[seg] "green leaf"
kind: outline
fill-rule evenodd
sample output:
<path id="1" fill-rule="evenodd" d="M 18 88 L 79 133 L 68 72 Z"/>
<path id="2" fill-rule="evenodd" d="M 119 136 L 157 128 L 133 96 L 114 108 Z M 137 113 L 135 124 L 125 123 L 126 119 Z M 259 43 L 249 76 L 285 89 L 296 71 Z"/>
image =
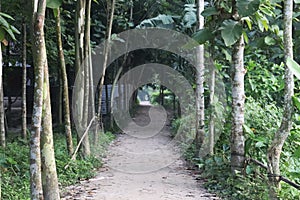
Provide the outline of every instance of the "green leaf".
<path id="1" fill-rule="evenodd" d="M 299 111 L 300 109 L 300 99 L 294 96 L 292 97 L 294 105 L 296 106 Z"/>
<path id="2" fill-rule="evenodd" d="M 256 12 L 255 17 L 258 24 L 259 28 L 261 31 L 262 32 L 264 32 L 264 30 L 268 31 L 269 27 L 269 21 L 264 15 L 259 12 Z"/>
<path id="3" fill-rule="evenodd" d="M 200 14 L 204 17 L 210 17 L 208 16 L 218 15 L 219 14 L 218 10 L 214 7 L 211 7 L 207 8 Z"/>
<path id="4" fill-rule="evenodd" d="M 243 32 L 243 36 L 246 44 L 249 44 L 249 39 L 247 34 L 244 30 Z"/>
<path id="5" fill-rule="evenodd" d="M 21 34 L 19 30 L 15 27 L 14 26 L 10 26 L 10 29 L 14 32 L 12 33 Z"/>
<path id="6" fill-rule="evenodd" d="M 237 0 L 237 6 L 239 14 L 243 16 L 249 16 L 253 14 L 259 9 L 260 1 L 261 0 Z"/>
<path id="7" fill-rule="evenodd" d="M 252 22 L 250 18 L 251 17 L 244 17 L 240 20 L 242 20 L 246 22 L 249 29 L 250 30 L 252 30 Z"/>
<path id="8" fill-rule="evenodd" d="M 59 8 L 55 8 L 54 10 L 53 8 L 53 13 L 55 18 L 57 18 L 59 10 Z"/>
<path id="9" fill-rule="evenodd" d="M 196 40 L 199 44 L 203 44 L 207 41 L 212 40 L 210 39 L 214 38 L 211 30 L 210 30 L 206 28 L 202 29 L 193 34 L 192 38 Z"/>
<path id="10" fill-rule="evenodd" d="M 293 1 L 297 4 L 300 4 L 300 0 L 295 0 Z"/>
<path id="11" fill-rule="evenodd" d="M 300 65 L 293 60 L 294 59 L 288 58 L 287 61 L 286 65 L 288 66 L 288 67 L 299 80 L 300 78 Z"/>
<path id="12" fill-rule="evenodd" d="M 59 8 L 62 4 L 62 0 L 47 0 L 47 7 L 53 9 Z"/>
<path id="13" fill-rule="evenodd" d="M 1 16 L 0 17 L 0 26 L 2 26 L 5 30 L 9 29 L 9 25 L 7 21 Z"/>
<path id="14" fill-rule="evenodd" d="M 5 39 L 5 35 L 6 31 L 1 27 L 0 28 L 0 42 L 4 40 Z"/>
<path id="15" fill-rule="evenodd" d="M 300 158 L 300 145 L 295 151 L 293 155 L 295 158 Z"/>
<path id="16" fill-rule="evenodd" d="M 264 39 L 265 44 L 269 45 L 269 46 L 277 44 L 276 43 L 275 39 L 271 38 L 273 37 L 268 36 L 267 35 Z"/>
<path id="17" fill-rule="evenodd" d="M 230 46 L 236 43 L 240 38 L 243 32 L 243 29 L 240 23 L 236 21 L 229 19 L 230 20 L 225 20 L 222 25 L 220 29 L 221 29 L 221 35 L 224 41 L 226 46 Z"/>
<path id="18" fill-rule="evenodd" d="M 7 14 L 0 12 L 0 16 L 2 16 L 9 19 L 14 20 L 14 18 Z"/>
<path id="19" fill-rule="evenodd" d="M 10 29 L 6 30 L 6 31 L 14 41 L 16 40 L 15 36 L 12 30 L 13 29 Z"/>
<path id="20" fill-rule="evenodd" d="M 259 148 L 267 146 L 262 142 L 260 141 L 256 143 L 255 146 L 255 147 Z"/>
<path id="21" fill-rule="evenodd" d="M 255 137 L 254 133 L 251 129 L 251 128 L 244 124 L 243 127 L 243 128 L 246 134 L 247 133 L 249 136 L 254 137 Z"/>
<path id="22" fill-rule="evenodd" d="M 224 54 L 227 61 L 231 62 L 232 60 L 232 56 L 231 55 L 226 49 L 222 48 L 221 49 L 222 53 Z"/>

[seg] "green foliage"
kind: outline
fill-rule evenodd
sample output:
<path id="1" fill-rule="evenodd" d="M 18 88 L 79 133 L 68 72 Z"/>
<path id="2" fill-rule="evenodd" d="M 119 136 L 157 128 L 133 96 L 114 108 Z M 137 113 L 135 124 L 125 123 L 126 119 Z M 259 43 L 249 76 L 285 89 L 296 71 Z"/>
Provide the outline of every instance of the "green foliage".
<path id="1" fill-rule="evenodd" d="M 269 62 L 266 56 L 260 51 L 253 51 L 251 57 L 246 57 L 246 65 L 247 73 L 245 79 L 245 88 L 246 96 L 252 96 L 255 100 L 265 104 L 266 102 L 269 103 L 276 102 L 281 105 L 282 101 L 282 97 L 281 93 L 284 88 L 284 81 L 283 77 L 284 73 L 284 66 L 276 64 Z"/>
<path id="2" fill-rule="evenodd" d="M 243 16 L 249 16 L 254 14 L 259 8 L 260 4 L 260 0 L 237 0 L 237 6 L 239 14 Z"/>
<path id="3" fill-rule="evenodd" d="M 196 7 L 194 3 L 190 4 L 185 4 L 184 7 L 185 7 L 184 11 L 185 13 L 183 17 L 183 22 L 182 22 L 184 29 L 192 28 L 197 22 L 197 17 L 196 12 L 197 14 L 197 9 L 194 7 Z"/>
<path id="4" fill-rule="evenodd" d="M 16 34 L 20 34 L 20 32 L 12 25 L 8 23 L 7 19 L 12 20 L 14 20 L 11 16 L 4 13 L 0 12 L 0 41 L 3 41 L 5 39 L 10 39 L 7 37 L 9 36 L 11 39 L 16 40 L 15 35 Z M 8 36 L 7 35 L 8 33 Z"/>
<path id="5" fill-rule="evenodd" d="M 27 142 L 18 138 L 14 138 L 15 142 L 8 142 L 6 149 L 0 149 L 0 169 L 2 176 L 2 198 L 7 200 L 24 199 L 30 199 L 30 188 L 29 163 L 28 159 L 29 153 L 29 148 Z M 55 134 L 54 142 L 55 146 L 55 152 L 58 176 L 60 185 L 65 186 L 76 183 L 81 180 L 84 180 L 93 177 L 95 174 L 95 169 L 99 168 L 102 164 L 100 160 L 104 154 L 106 146 L 115 138 L 110 132 L 105 134 L 100 134 L 99 144 L 97 144 L 102 147 L 97 149 L 97 157 L 90 157 L 86 159 L 79 159 L 69 162 L 70 158 L 67 152 L 65 141 L 65 136 L 61 134 Z M 70 162 L 71 163 L 67 169 L 63 168 Z"/>
<path id="6" fill-rule="evenodd" d="M 202 29 L 193 34 L 193 36 L 192 36 L 194 40 L 195 40 L 200 44 L 204 44 L 205 42 L 210 40 L 214 38 L 214 35 L 213 35 L 211 30 L 207 28 L 203 28 L 205 29 Z"/>
<path id="7" fill-rule="evenodd" d="M 147 19 L 141 22 L 141 24 L 136 27 L 139 28 L 146 28 L 153 27 L 168 28 L 172 29 L 174 26 L 174 21 L 172 16 L 168 15 L 158 15 L 158 16 L 153 18 Z"/>
<path id="8" fill-rule="evenodd" d="M 0 155 L 2 155 L 0 159 L 0 166 L 2 177 L 2 198 L 7 200 L 24 199 L 29 199 L 30 184 L 29 183 L 30 178 L 29 171 L 29 162 L 28 160 L 29 150 L 26 146 L 22 141 L 17 141 L 10 143 L 8 143 L 6 149 L 0 149 Z"/>
<path id="9" fill-rule="evenodd" d="M 243 32 L 243 30 L 242 26 L 239 22 L 229 19 L 230 20 L 225 20 L 220 28 L 221 32 L 221 35 L 224 41 L 226 46 L 230 46 L 236 43 L 240 38 Z"/>
<path id="10" fill-rule="evenodd" d="M 282 114 L 282 110 L 277 107 L 275 103 L 266 104 L 255 101 L 252 97 L 248 97 L 245 106 L 245 120 L 244 131 L 246 135 L 246 143 L 245 148 L 246 154 L 253 158 L 261 160 L 266 161 L 265 155 L 274 135 L 280 125 L 281 121 Z"/>
<path id="11" fill-rule="evenodd" d="M 288 67 L 299 80 L 300 78 L 300 65 L 293 60 L 294 59 L 288 58 L 287 61 L 286 65 L 288 66 Z"/>
<path id="12" fill-rule="evenodd" d="M 56 9 L 60 7 L 61 6 L 63 1 L 61 0 L 47 0 L 47 7 L 52 9 Z"/>

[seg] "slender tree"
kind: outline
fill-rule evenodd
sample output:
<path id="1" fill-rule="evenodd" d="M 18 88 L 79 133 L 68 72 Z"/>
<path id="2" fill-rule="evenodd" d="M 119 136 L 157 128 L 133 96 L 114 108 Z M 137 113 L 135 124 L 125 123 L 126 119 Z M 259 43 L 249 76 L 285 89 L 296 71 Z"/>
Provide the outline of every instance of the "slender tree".
<path id="1" fill-rule="evenodd" d="M 26 29 L 27 27 L 24 19 L 23 26 L 23 45 L 22 66 L 22 72 L 23 70 L 22 77 L 22 136 L 25 140 L 27 137 L 27 116 L 26 101 L 26 97 L 27 79 L 27 68 L 26 70 L 27 61 L 26 63 L 27 57 L 27 50 L 26 46 L 27 40 L 27 33 Z"/>
<path id="2" fill-rule="evenodd" d="M 3 82 L 2 73 L 3 68 L 2 63 L 2 54 L 1 43 L 0 46 L 0 143 L 1 147 L 5 148 L 6 144 L 5 131 L 5 116 L 4 107 L 3 90 Z"/>
<path id="3" fill-rule="evenodd" d="M 209 147 L 209 154 L 212 155 L 214 154 L 214 148 L 215 138 L 214 140 L 215 134 L 215 121 L 214 110 L 215 92 L 215 86 L 216 72 L 214 66 L 212 66 L 210 70 L 210 75 L 209 92 L 210 90 L 209 100 L 210 108 L 212 109 L 209 118 L 209 143 L 208 141 Z"/>
<path id="4" fill-rule="evenodd" d="M 63 112 L 64 117 L 65 131 L 67 147 L 67 149 L 70 156 L 73 152 L 73 145 L 71 127 L 70 113 L 69 102 L 68 81 L 65 61 L 63 47 L 62 42 L 61 31 L 60 8 L 56 8 L 56 28 L 58 47 L 58 54 L 60 62 L 60 67 L 61 77 L 63 85 L 63 102 L 64 114 Z"/>
<path id="5" fill-rule="evenodd" d="M 232 88 L 232 119 L 231 142 L 231 168 L 233 173 L 235 173 L 242 170 L 244 166 L 245 156 L 244 146 L 245 144 L 245 140 L 243 131 L 244 117 L 245 94 L 244 87 L 244 78 L 246 71 L 244 67 L 244 49 L 245 45 L 243 36 L 241 35 L 240 39 L 235 43 L 233 47 L 232 58 L 233 67 Z M 236 4 L 236 0 L 232 0 L 232 18 L 240 23 L 240 18 Z"/>
<path id="6" fill-rule="evenodd" d="M 35 85 L 34 104 L 33 123 L 34 131 L 32 132 L 31 143 L 30 141 L 31 147 L 30 157 L 31 163 L 31 195 L 32 199 L 40 199 L 53 200 L 60 199 L 59 192 L 55 161 L 53 141 L 52 120 L 51 112 L 49 78 L 47 58 L 44 34 L 44 25 L 46 5 L 46 0 L 33 0 L 33 29 L 32 33 L 33 43 L 33 53 L 35 72 Z M 42 128 L 42 134 L 41 131 L 41 126 Z"/>
<path id="7" fill-rule="evenodd" d="M 279 128 L 275 135 L 271 145 L 268 150 L 268 156 L 267 154 L 268 162 L 268 172 L 270 175 L 271 188 L 270 189 L 270 199 L 278 199 L 276 192 L 273 187 L 280 188 L 280 158 L 283 146 L 289 134 L 292 127 L 292 121 L 293 105 L 292 98 L 294 94 L 294 83 L 293 74 L 290 69 L 286 65 L 285 72 L 285 76 L 284 81 L 285 79 L 284 102 L 284 108 L 283 117 Z M 293 4 L 293 0 L 285 0 L 284 3 L 284 58 L 286 63 L 288 58 L 293 59 L 293 47 L 292 34 Z"/>
<path id="8" fill-rule="evenodd" d="M 2 49 L 1 44 L 2 46 L 2 41 L 0 41 L 0 143 L 1 147 L 5 148 L 6 144 L 5 131 L 5 116 L 4 107 L 3 90 L 3 76 L 2 78 L 3 72 L 3 64 L 2 53 Z M 1 0 L 0 1 L 0 12 L 1 10 Z"/>
<path id="9" fill-rule="evenodd" d="M 109 17 L 108 15 L 107 34 L 107 42 L 105 46 L 104 55 L 103 69 L 100 81 L 99 89 L 98 102 L 98 108 L 97 113 L 100 125 L 102 122 L 99 120 L 101 119 L 101 115 L 102 93 L 105 77 L 106 66 L 108 61 L 108 57 L 110 49 L 110 44 L 109 44 L 111 40 L 112 30 L 113 21 L 115 8 L 115 0 L 107 0 L 108 9 L 110 12 Z"/>
<path id="10" fill-rule="evenodd" d="M 78 134 L 79 138 L 83 137 L 83 133 L 84 133 L 87 126 L 88 120 L 90 92 L 89 87 L 90 83 L 89 76 L 89 60 L 90 60 L 87 56 L 86 58 L 87 52 L 85 51 L 90 49 L 90 40 L 85 37 L 90 37 L 85 34 L 88 32 L 86 29 L 87 26 L 90 26 L 90 16 L 87 15 L 87 11 L 89 14 L 91 3 L 89 1 L 81 0 L 77 0 L 76 17 L 76 37 L 75 41 L 76 45 L 76 60 L 75 58 L 76 66 L 76 71 L 80 80 L 81 84 L 77 89 L 79 94 L 76 98 L 77 103 L 78 107 L 78 117 L 80 121 L 78 121 Z M 90 135 L 86 134 L 83 139 L 81 149 L 84 158 L 90 156 L 90 149 L 89 136 Z M 88 45 L 86 42 L 88 39 Z M 89 25 L 85 24 L 88 23 Z"/>
<path id="11" fill-rule="evenodd" d="M 196 157 L 201 156 L 200 153 L 201 146 L 204 140 L 204 130 L 205 132 L 204 125 L 204 117 L 205 119 L 204 110 L 204 73 L 205 69 L 204 60 L 204 45 L 200 45 L 197 49 L 197 63 L 198 63 L 196 71 Z M 204 0 L 198 0 L 197 10 L 198 16 L 198 25 L 197 29 L 200 30 L 204 28 L 204 17 L 200 14 L 203 12 L 204 8 Z"/>
<path id="12" fill-rule="evenodd" d="M 40 141 L 42 118 L 43 99 L 43 95 L 44 87 L 43 89 L 44 75 L 44 66 L 46 62 L 46 53 L 45 51 L 44 30 L 43 31 L 45 15 L 46 5 L 46 0 L 33 0 L 33 4 L 32 31 L 32 50 L 33 56 L 35 77 L 34 96 L 34 100 L 32 122 L 32 129 L 30 140 L 30 174 L 31 182 L 30 180 L 31 192 L 31 200 L 38 200 L 43 199 L 43 194 L 41 174 L 41 164 Z"/>

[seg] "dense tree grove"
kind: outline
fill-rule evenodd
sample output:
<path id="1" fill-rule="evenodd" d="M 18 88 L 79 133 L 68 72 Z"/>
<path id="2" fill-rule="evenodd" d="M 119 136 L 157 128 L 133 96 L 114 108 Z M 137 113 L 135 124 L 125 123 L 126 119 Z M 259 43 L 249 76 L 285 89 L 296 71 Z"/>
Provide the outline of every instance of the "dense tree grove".
<path id="1" fill-rule="evenodd" d="M 191 145 L 181 144 L 184 148 L 183 156 L 196 170 L 205 183 L 207 189 L 223 199 L 300 199 L 300 90 L 299 85 L 300 63 L 300 0 L 144 0 L 7 0 L 0 2 L 0 187 L 0 199 L 37 199 L 54 200 L 62 198 L 62 189 L 79 181 L 93 177 L 96 168 L 100 168 L 105 148 L 120 130 L 120 124 L 114 121 L 114 109 L 118 109 L 123 116 L 127 116 L 126 107 L 133 116 L 140 100 L 138 93 L 143 90 L 151 91 L 150 102 L 154 105 L 161 105 L 172 114 L 171 129 L 175 139 L 178 132 L 194 137 Z M 121 77 L 136 67 L 150 63 L 160 63 L 168 66 L 185 77 L 194 89 L 194 94 L 190 94 L 192 101 L 187 103 L 159 81 L 159 76 L 152 76 L 153 81 L 132 92 L 132 86 L 117 84 Z M 131 41 L 118 35 L 124 31 L 155 30 L 171 30 L 194 39 L 193 45 L 189 43 L 179 47 L 181 52 L 195 48 L 195 55 L 182 56 L 162 49 L 147 48 L 128 51 L 133 45 L 144 42 L 145 46 L 158 41 Z M 127 50 L 115 60 L 111 61 L 112 55 L 119 55 L 119 45 Z M 100 79 L 95 81 L 95 65 L 100 65 Z M 140 83 L 144 72 L 140 71 L 140 77 L 129 77 Z M 102 59 L 100 64 L 94 62 L 98 52 Z M 170 45 L 177 42 L 170 33 Z M 189 59 L 196 60 L 197 65 L 193 66 Z M 118 94 L 116 100 L 112 98 L 116 90 Z M 182 115 L 181 111 L 187 111 L 189 116 Z"/>

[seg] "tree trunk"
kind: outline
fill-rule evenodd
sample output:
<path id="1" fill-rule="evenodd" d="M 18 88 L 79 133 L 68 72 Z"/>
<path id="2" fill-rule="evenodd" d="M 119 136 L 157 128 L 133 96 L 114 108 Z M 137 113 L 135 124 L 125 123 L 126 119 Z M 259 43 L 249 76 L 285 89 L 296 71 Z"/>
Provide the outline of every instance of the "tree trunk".
<path id="1" fill-rule="evenodd" d="M 63 112 L 64 118 L 65 130 L 67 149 L 70 156 L 73 152 L 73 142 L 72 137 L 71 126 L 69 102 L 68 80 L 67 77 L 66 67 L 62 42 L 61 31 L 60 13 L 60 9 L 58 7 L 57 11 L 56 22 L 56 29 L 58 45 L 58 51 L 60 62 L 60 68 L 61 76 L 63 87 L 63 102 L 64 114 Z"/>
<path id="2" fill-rule="evenodd" d="M 27 79 L 27 67 L 26 69 L 27 61 L 26 63 L 27 57 L 27 49 L 26 45 L 27 41 L 27 31 L 26 29 L 27 27 L 25 22 L 23 22 L 23 51 L 22 60 L 23 58 L 22 65 L 23 72 L 22 77 L 22 135 L 23 139 L 26 139 L 27 137 L 27 114 L 26 101 L 26 97 Z"/>
<path id="3" fill-rule="evenodd" d="M 196 150 L 195 154 L 198 158 L 200 155 L 200 151 L 202 143 L 203 143 L 205 131 L 204 126 L 205 128 L 204 117 L 205 119 L 204 111 L 205 107 L 204 106 L 204 73 L 205 69 L 204 62 L 204 45 L 200 45 L 197 49 L 197 54 L 196 85 Z M 201 14 L 204 9 L 204 0 L 198 0 L 197 10 L 198 14 L 198 28 L 196 29 L 200 30 L 204 28 L 204 18 Z"/>
<path id="4" fill-rule="evenodd" d="M 46 6 L 46 0 L 34 0 L 33 3 L 32 33 L 32 49 L 34 65 L 35 82 L 34 87 L 34 100 L 32 120 L 32 125 L 33 129 L 31 133 L 30 142 L 30 177 L 31 199 L 34 200 L 40 200 L 44 199 L 43 194 L 41 174 L 41 163 L 40 144 L 40 140 L 42 117 L 43 98 L 44 66 L 47 59 L 45 52 L 44 29 L 43 31 Z"/>
<path id="5" fill-rule="evenodd" d="M 242 171 L 244 167 L 245 157 L 245 149 L 244 151 L 245 140 L 243 131 L 244 117 L 245 92 L 244 89 L 244 78 L 246 71 L 244 67 L 244 48 L 245 46 L 242 34 L 240 38 L 233 47 L 232 58 L 233 66 L 232 89 L 232 118 L 231 141 L 231 169 L 234 174 Z M 240 21 L 240 19 L 236 5 L 236 1 L 234 0 L 232 2 L 232 15 L 235 20 Z"/>
<path id="6" fill-rule="evenodd" d="M 276 133 L 273 140 L 271 145 L 268 150 L 268 172 L 270 176 L 270 199 L 278 199 L 275 188 L 280 188 L 279 175 L 280 177 L 280 157 L 284 143 L 288 136 L 292 127 L 292 120 L 293 108 L 292 97 L 294 94 L 294 82 L 293 75 L 289 68 L 286 65 L 285 72 L 284 109 L 282 121 L 280 127 Z M 285 63 L 289 57 L 293 59 L 293 53 L 292 30 L 292 26 L 293 4 L 293 0 L 285 0 L 284 3 L 284 45 Z"/>
<path id="7" fill-rule="evenodd" d="M 5 131 L 5 117 L 4 104 L 3 91 L 3 63 L 1 42 L 3 41 L 0 41 L 0 143 L 1 147 L 5 148 L 6 144 Z M 1 0 L 0 1 L 0 12 L 1 10 Z"/>
<path id="8" fill-rule="evenodd" d="M 44 66 L 44 76 L 43 109 L 42 124 L 43 130 L 41 136 L 41 149 L 42 155 L 41 153 L 42 163 L 42 180 L 44 196 L 44 200 L 55 200 L 60 199 L 59 192 L 58 182 L 56 168 L 53 140 L 52 119 L 51 106 L 50 93 L 50 89 L 48 69 L 47 59 Z"/>
<path id="9" fill-rule="evenodd" d="M 83 114 L 83 121 L 84 127 L 88 127 L 89 114 L 90 94 L 90 65 L 91 67 L 90 58 L 91 54 L 90 53 L 90 25 L 91 5 L 91 0 L 87 0 L 86 3 L 85 19 L 84 46 L 84 61 L 83 59 L 84 65 L 84 85 L 85 91 L 84 95 Z M 90 149 L 89 134 L 87 134 L 84 139 L 82 143 L 83 148 L 82 151 L 84 157 L 88 157 L 91 153 Z"/>
<path id="10" fill-rule="evenodd" d="M 110 45 L 112 30 L 113 20 L 114 16 L 115 4 L 115 0 L 112 0 L 112 2 L 110 3 L 111 0 L 108 0 L 107 0 L 108 4 L 108 10 L 110 10 L 110 13 L 108 22 L 107 37 L 107 42 L 105 46 L 104 59 L 102 75 L 100 81 L 99 89 L 98 102 L 98 108 L 97 112 L 98 118 L 99 120 L 101 117 L 101 109 L 102 93 L 105 77 L 106 66 L 108 61 L 108 57 L 110 49 Z M 103 122 L 99 122 L 100 124 Z M 119 93 L 120 95 L 120 90 Z"/>
<path id="11" fill-rule="evenodd" d="M 6 144 L 5 129 L 5 114 L 4 107 L 3 86 L 2 69 L 3 71 L 2 62 L 2 56 L 1 43 L 0 45 L 0 143 L 1 147 L 5 148 Z"/>
<path id="12" fill-rule="evenodd" d="M 86 128 L 87 128 L 88 113 L 89 95 L 89 86 L 90 82 L 89 77 L 89 57 L 85 57 L 90 55 L 85 52 L 90 48 L 89 43 L 90 43 L 89 38 L 86 34 L 90 31 L 85 29 L 90 25 L 90 17 L 88 13 L 90 8 L 90 2 L 83 0 L 77 0 L 76 21 L 76 73 L 80 81 L 81 85 L 78 85 L 78 88 L 76 88 L 78 91 L 78 96 L 74 98 L 76 98 L 77 110 L 76 111 L 78 115 L 78 119 L 77 123 L 78 139 L 82 138 Z M 90 154 L 90 150 L 89 137 L 88 135 L 84 138 L 80 149 L 83 157 L 88 157 Z"/>
<path id="13" fill-rule="evenodd" d="M 214 105 L 215 101 L 214 103 L 215 97 L 214 99 L 215 93 L 215 70 L 214 66 L 213 66 L 210 73 L 210 81 L 209 88 L 210 92 L 209 101 L 211 110 L 209 124 L 209 154 L 212 155 L 214 154 L 214 146 L 215 140 L 214 142 L 215 132 L 215 126 Z"/>
<path id="14" fill-rule="evenodd" d="M 44 35 L 44 25 L 46 5 L 46 0 L 39 0 L 34 2 L 33 35 L 33 42 L 34 46 L 33 53 L 36 80 L 35 85 L 35 101 L 33 119 L 33 126 L 35 130 L 32 135 L 31 147 L 32 145 L 31 158 L 32 176 L 36 182 L 32 182 L 32 199 L 41 199 L 44 197 L 40 194 L 43 192 L 45 200 L 53 200 L 60 199 L 59 194 L 58 182 L 57 177 L 53 142 L 52 121 L 50 99 L 49 77 L 48 72 L 48 67 L 46 49 Z M 42 192 L 40 186 L 40 177 L 42 177 Z M 40 174 L 40 162 L 42 167 L 42 174 Z M 41 128 L 41 122 L 43 129 L 42 133 L 40 136 Z M 41 142 L 39 145 L 39 138 Z"/>

